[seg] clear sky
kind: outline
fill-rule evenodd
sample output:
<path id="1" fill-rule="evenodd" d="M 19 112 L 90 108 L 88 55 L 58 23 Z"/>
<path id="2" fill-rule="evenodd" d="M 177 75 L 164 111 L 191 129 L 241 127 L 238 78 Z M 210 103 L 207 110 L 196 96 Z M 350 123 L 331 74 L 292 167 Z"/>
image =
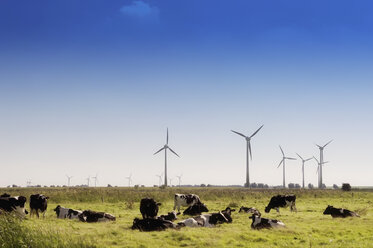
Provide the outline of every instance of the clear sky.
<path id="1" fill-rule="evenodd" d="M 278 0 L 251 1 L 175 0 L 151 1 L 115 0 L 55 1 L 1 0 L 0 8 L 0 186 L 13 184 L 25 185 L 27 180 L 43 185 L 66 184 L 66 174 L 73 175 L 72 184 L 84 184 L 86 178 L 98 173 L 99 185 L 127 185 L 126 177 L 132 173 L 134 184 L 158 185 L 157 175 L 164 169 L 164 154 L 152 155 L 164 145 L 167 126 L 170 131 L 170 145 L 181 157 L 169 156 L 169 174 L 176 183 L 176 175 L 183 174 L 182 184 L 243 184 L 245 180 L 245 140 L 229 130 L 250 134 L 264 123 L 264 128 L 252 139 L 253 155 L 250 181 L 278 185 L 282 184 L 282 170 L 276 168 L 281 159 L 280 143 L 288 156 L 295 156 L 295 151 L 306 157 L 319 154 L 315 143 L 322 144 L 335 139 L 325 150 L 325 160 L 331 161 L 324 169 L 324 180 L 327 185 L 349 182 L 353 185 L 372 186 L 373 112 L 373 5 L 372 1 L 322 0 L 318 1 Z M 289 161 L 287 165 L 287 182 L 301 183 L 301 161 Z M 316 164 L 313 160 L 306 167 L 306 183 L 317 184 Z"/>

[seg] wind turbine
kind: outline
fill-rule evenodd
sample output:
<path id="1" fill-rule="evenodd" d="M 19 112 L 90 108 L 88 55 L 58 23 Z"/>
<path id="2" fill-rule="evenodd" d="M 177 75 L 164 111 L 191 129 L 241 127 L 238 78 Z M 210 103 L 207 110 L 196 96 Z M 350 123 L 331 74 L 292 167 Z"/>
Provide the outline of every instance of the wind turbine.
<path id="1" fill-rule="evenodd" d="M 173 178 L 169 178 L 170 186 L 171 188 L 172 186 L 172 182 Z"/>
<path id="2" fill-rule="evenodd" d="M 178 178 L 179 186 L 180 187 L 181 180 L 182 176 L 182 174 L 178 176 L 175 176 Z"/>
<path id="3" fill-rule="evenodd" d="M 334 140 L 331 140 L 323 146 L 317 145 L 317 144 L 315 145 L 319 148 L 320 152 L 320 158 L 319 163 L 322 165 L 324 164 L 324 160 L 323 153 L 325 147 L 333 141 Z M 320 165 L 319 174 L 318 186 L 321 190 L 322 186 L 322 182 L 323 184 L 322 178 L 323 174 L 322 176 L 322 166 L 321 167 Z"/>
<path id="4" fill-rule="evenodd" d="M 88 188 L 90 184 L 90 177 L 89 175 L 87 179 L 86 177 L 87 183 Z"/>
<path id="5" fill-rule="evenodd" d="M 68 180 L 68 187 L 70 187 L 70 183 L 71 179 L 73 176 L 70 176 L 66 175 L 66 176 Z"/>
<path id="6" fill-rule="evenodd" d="M 26 184 L 27 182 L 27 187 L 30 187 L 32 182 L 31 181 L 30 179 L 28 180 L 27 180 Z"/>
<path id="7" fill-rule="evenodd" d="M 323 162 L 321 163 L 317 158 L 313 156 L 313 157 L 316 161 L 318 164 L 318 165 L 317 169 L 316 174 L 318 174 L 318 178 L 320 181 L 320 171 L 323 169 L 321 169 L 324 164 L 329 163 L 329 161 Z M 318 187 L 321 188 L 322 188 L 322 184 L 321 186 Z"/>
<path id="8" fill-rule="evenodd" d="M 283 156 L 283 157 L 277 168 L 278 168 L 282 165 L 280 164 L 283 164 L 283 188 L 286 188 L 285 179 L 285 161 L 286 159 L 291 160 L 296 160 L 296 158 L 286 157 L 281 146 L 279 146 L 282 154 Z"/>
<path id="9" fill-rule="evenodd" d="M 250 153 L 250 158 L 252 161 L 252 157 L 251 144 L 250 142 L 252 137 L 255 136 L 264 125 L 263 125 L 258 129 L 250 136 L 246 136 L 243 134 L 233 130 L 231 130 L 232 132 L 237 134 L 245 138 L 246 142 L 246 187 L 250 187 L 249 169 L 249 155 Z"/>
<path id="10" fill-rule="evenodd" d="M 159 179 L 159 186 L 161 186 L 162 182 L 162 174 L 160 175 L 156 175 Z"/>
<path id="11" fill-rule="evenodd" d="M 130 187 L 132 180 L 132 174 L 131 172 L 130 176 L 126 177 L 127 180 L 128 178 L 128 187 Z"/>
<path id="12" fill-rule="evenodd" d="M 163 150 L 165 151 L 165 169 L 164 176 L 165 174 L 164 180 L 165 184 L 164 184 L 167 188 L 167 151 L 168 149 L 177 156 L 180 157 L 177 153 L 172 150 L 168 145 L 168 141 L 169 137 L 168 132 L 168 127 L 167 129 L 166 144 L 165 144 L 163 148 L 162 148 L 153 154 L 155 155 Z"/>
<path id="13" fill-rule="evenodd" d="M 296 153 L 298 157 L 302 160 L 302 187 L 305 188 L 304 172 L 304 166 L 305 162 L 306 162 L 312 159 L 313 158 L 304 159 L 297 153 Z"/>
<path id="14" fill-rule="evenodd" d="M 98 176 L 97 172 L 95 177 L 91 177 L 94 179 L 95 188 L 97 186 Z"/>

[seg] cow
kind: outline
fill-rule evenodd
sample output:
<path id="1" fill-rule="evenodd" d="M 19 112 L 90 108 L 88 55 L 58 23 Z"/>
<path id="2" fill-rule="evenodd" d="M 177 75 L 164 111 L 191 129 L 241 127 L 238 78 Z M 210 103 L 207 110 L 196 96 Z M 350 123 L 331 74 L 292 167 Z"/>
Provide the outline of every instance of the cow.
<path id="1" fill-rule="evenodd" d="M 242 206 L 241 207 L 239 211 L 239 213 L 243 212 L 244 213 L 249 213 L 254 214 L 260 216 L 261 216 L 261 215 L 260 211 L 253 207 L 249 207 L 251 208 Z"/>
<path id="2" fill-rule="evenodd" d="M 173 212 L 170 212 L 166 215 L 161 215 L 158 217 L 164 220 L 172 221 L 177 219 L 177 213 L 175 211 L 171 211 Z"/>
<path id="3" fill-rule="evenodd" d="M 69 219 L 77 219 L 80 217 L 78 217 L 82 212 L 82 211 L 70 209 L 71 208 L 64 208 L 59 205 L 53 210 L 56 212 L 57 216 L 57 218 L 62 219 L 68 218 Z"/>
<path id="4" fill-rule="evenodd" d="M 255 214 L 254 214 L 248 218 L 252 219 L 252 221 L 251 228 L 257 230 L 265 228 L 272 228 L 285 227 L 285 224 L 282 222 L 274 219 L 270 219 L 262 218 L 262 217 Z"/>
<path id="5" fill-rule="evenodd" d="M 227 207 L 226 209 L 221 211 L 221 212 L 225 217 L 228 221 L 228 223 L 231 223 L 233 221 L 231 217 L 231 213 L 237 210 L 233 209 L 229 208 L 231 207 Z"/>
<path id="6" fill-rule="evenodd" d="M 86 210 L 79 214 L 78 216 L 79 220 L 83 222 L 93 223 L 94 222 L 100 222 L 115 221 L 116 219 L 116 217 L 110 214 L 102 212 L 97 212 L 90 210 Z"/>
<path id="7" fill-rule="evenodd" d="M 37 216 L 39 219 L 39 210 L 43 215 L 43 219 L 45 216 L 45 215 L 47 208 L 47 199 L 49 199 L 50 198 L 41 194 L 30 195 L 30 218 L 34 212 Z"/>
<path id="8" fill-rule="evenodd" d="M 150 198 L 143 198 L 140 203 L 140 211 L 142 215 L 143 219 L 148 218 L 154 218 L 156 217 L 158 213 L 159 207 L 161 204 L 162 203 L 157 203 L 154 199 Z"/>
<path id="9" fill-rule="evenodd" d="M 357 213 L 346 209 L 340 208 L 335 208 L 332 206 L 328 205 L 328 206 L 323 213 L 325 215 L 330 215 L 334 218 L 341 217 L 339 218 L 352 217 L 360 217 Z"/>
<path id="10" fill-rule="evenodd" d="M 25 208 L 26 197 L 22 196 L 13 196 L 13 197 L 7 194 L 4 196 L 6 194 L 3 194 L 0 198 L 0 213 L 3 212 L 15 212 L 19 217 L 24 218 L 28 213 L 26 209 Z"/>
<path id="11" fill-rule="evenodd" d="M 187 219 L 178 223 L 178 226 L 183 227 L 212 227 L 216 225 L 217 224 L 223 223 L 227 223 L 229 222 L 222 212 L 218 212 L 218 213 L 207 214 L 201 215 Z"/>
<path id="12" fill-rule="evenodd" d="M 191 206 L 189 206 L 185 211 L 184 209 L 183 215 L 199 215 L 203 212 L 207 212 L 209 211 L 206 205 L 200 202 L 199 202 Z"/>
<path id="13" fill-rule="evenodd" d="M 296 196 L 294 195 L 278 195 L 272 197 L 268 205 L 265 209 L 265 213 L 269 213 L 272 208 L 276 209 L 278 213 L 280 207 L 286 207 L 290 206 L 290 210 L 293 211 L 297 211 L 295 206 Z"/>
<path id="14" fill-rule="evenodd" d="M 175 194 L 174 199 L 174 206 L 173 210 L 176 210 L 177 207 L 178 211 L 179 213 L 180 211 L 180 207 L 182 206 L 187 207 L 185 206 L 190 206 L 201 202 L 199 196 L 194 194 Z"/>
<path id="15" fill-rule="evenodd" d="M 179 226 L 171 222 L 171 221 L 160 218 L 155 218 L 157 219 L 151 218 L 147 218 L 143 219 L 135 218 L 133 222 L 132 228 L 133 230 L 137 229 L 141 231 L 162 231 L 167 229 L 168 228 L 180 228 Z"/>

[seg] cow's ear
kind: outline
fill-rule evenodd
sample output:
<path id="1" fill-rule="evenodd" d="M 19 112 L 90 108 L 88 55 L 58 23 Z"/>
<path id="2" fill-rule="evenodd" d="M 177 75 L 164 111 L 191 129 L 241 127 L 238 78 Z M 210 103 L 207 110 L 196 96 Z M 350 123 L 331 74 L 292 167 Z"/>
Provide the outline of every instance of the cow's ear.
<path id="1" fill-rule="evenodd" d="M 46 198 L 47 199 L 49 199 L 48 195 Z"/>
<path id="2" fill-rule="evenodd" d="M 180 215 L 182 213 L 178 212 L 177 215 Z"/>
<path id="3" fill-rule="evenodd" d="M 158 207 L 159 206 L 163 205 L 161 203 L 157 203 Z"/>
<path id="4" fill-rule="evenodd" d="M 232 212 L 236 211 L 236 209 L 231 209 L 231 213 Z"/>

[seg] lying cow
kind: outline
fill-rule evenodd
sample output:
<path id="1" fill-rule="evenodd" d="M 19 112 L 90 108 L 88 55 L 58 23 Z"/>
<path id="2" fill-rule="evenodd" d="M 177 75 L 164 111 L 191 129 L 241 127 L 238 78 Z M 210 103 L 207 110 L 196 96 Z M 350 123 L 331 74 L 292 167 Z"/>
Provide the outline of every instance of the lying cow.
<path id="1" fill-rule="evenodd" d="M 150 198 L 143 198 L 140 203 L 140 211 L 142 215 L 143 219 L 148 218 L 154 218 L 156 217 L 158 213 L 159 207 L 161 204 L 162 203 L 157 203 L 154 199 Z"/>
<path id="2" fill-rule="evenodd" d="M 216 225 L 217 224 L 223 223 L 227 223 L 229 222 L 222 212 L 217 213 L 207 214 L 197 216 L 192 218 L 189 218 L 185 220 L 178 223 L 179 226 L 182 227 L 186 226 L 187 227 L 212 227 Z"/>
<path id="3" fill-rule="evenodd" d="M 193 205 L 188 207 L 183 213 L 183 215 L 199 215 L 203 212 L 207 212 L 209 211 L 206 205 L 200 202 L 197 203 Z"/>
<path id="4" fill-rule="evenodd" d="M 357 213 L 346 209 L 340 208 L 335 208 L 332 206 L 328 205 L 328 206 L 323 213 L 325 215 L 330 215 L 334 218 L 339 217 L 343 218 L 348 217 L 360 217 Z"/>
<path id="5" fill-rule="evenodd" d="M 261 215 L 260 211 L 253 207 L 246 207 L 242 206 L 239 211 L 239 213 L 243 212 L 244 213 L 249 213 L 254 214 L 260 216 L 261 216 Z"/>
<path id="6" fill-rule="evenodd" d="M 22 196 L 15 196 L 11 197 L 11 196 L 7 194 L 3 194 L 0 198 L 0 214 L 2 211 L 7 212 L 15 212 L 19 217 L 24 218 L 26 214 L 28 214 L 27 210 L 25 208 L 26 197 Z"/>
<path id="7" fill-rule="evenodd" d="M 295 200 L 296 202 L 296 196 L 294 195 L 278 195 L 272 197 L 268 205 L 265 209 L 265 213 L 269 213 L 271 209 L 276 209 L 278 213 L 279 212 L 279 208 L 282 207 L 286 207 L 290 206 L 290 210 L 293 211 L 295 210 L 296 212 Z"/>
<path id="8" fill-rule="evenodd" d="M 177 219 L 177 213 L 175 211 L 171 211 L 173 212 L 170 212 L 166 215 L 162 215 L 158 217 L 164 220 L 172 221 Z"/>
<path id="9" fill-rule="evenodd" d="M 250 217 L 248 218 L 252 219 L 252 221 L 251 228 L 253 229 L 257 229 L 257 230 L 265 228 L 272 228 L 285 227 L 285 224 L 282 222 L 277 220 L 271 219 L 261 218 L 263 217 L 254 214 Z"/>
<path id="10" fill-rule="evenodd" d="M 231 223 L 233 221 L 231 217 L 231 213 L 237 210 L 233 209 L 230 209 L 232 208 L 228 207 L 224 210 L 220 212 L 225 216 L 225 217 L 228 221 L 228 223 Z"/>
<path id="11" fill-rule="evenodd" d="M 199 196 L 194 194 L 175 194 L 174 201 L 174 206 L 173 210 L 178 209 L 178 212 L 180 212 L 180 207 L 183 206 L 185 207 L 193 205 L 201 202 Z"/>
<path id="12" fill-rule="evenodd" d="M 97 212 L 89 210 L 85 210 L 85 211 L 78 215 L 80 221 L 85 222 L 91 223 L 94 222 L 100 222 L 115 221 L 116 219 L 116 217 L 110 214 L 102 212 Z"/>
<path id="13" fill-rule="evenodd" d="M 68 218 L 69 219 L 79 219 L 79 214 L 82 214 L 82 211 L 70 209 L 71 208 L 64 208 L 59 205 L 53 210 L 56 212 L 57 216 L 57 218 L 62 219 Z"/>
<path id="14" fill-rule="evenodd" d="M 39 219 L 39 210 L 43 215 L 43 219 L 45 216 L 45 215 L 47 208 L 47 199 L 49 199 L 49 197 L 47 197 L 41 194 L 30 195 L 30 218 L 34 212 L 37 216 Z"/>
<path id="15" fill-rule="evenodd" d="M 132 229 L 137 229 L 141 231 L 162 231 L 167 229 L 168 228 L 179 228 L 179 226 L 171 222 L 171 221 L 160 218 L 155 218 L 157 219 L 151 218 L 147 218 L 143 219 L 135 218 L 133 222 Z"/>

